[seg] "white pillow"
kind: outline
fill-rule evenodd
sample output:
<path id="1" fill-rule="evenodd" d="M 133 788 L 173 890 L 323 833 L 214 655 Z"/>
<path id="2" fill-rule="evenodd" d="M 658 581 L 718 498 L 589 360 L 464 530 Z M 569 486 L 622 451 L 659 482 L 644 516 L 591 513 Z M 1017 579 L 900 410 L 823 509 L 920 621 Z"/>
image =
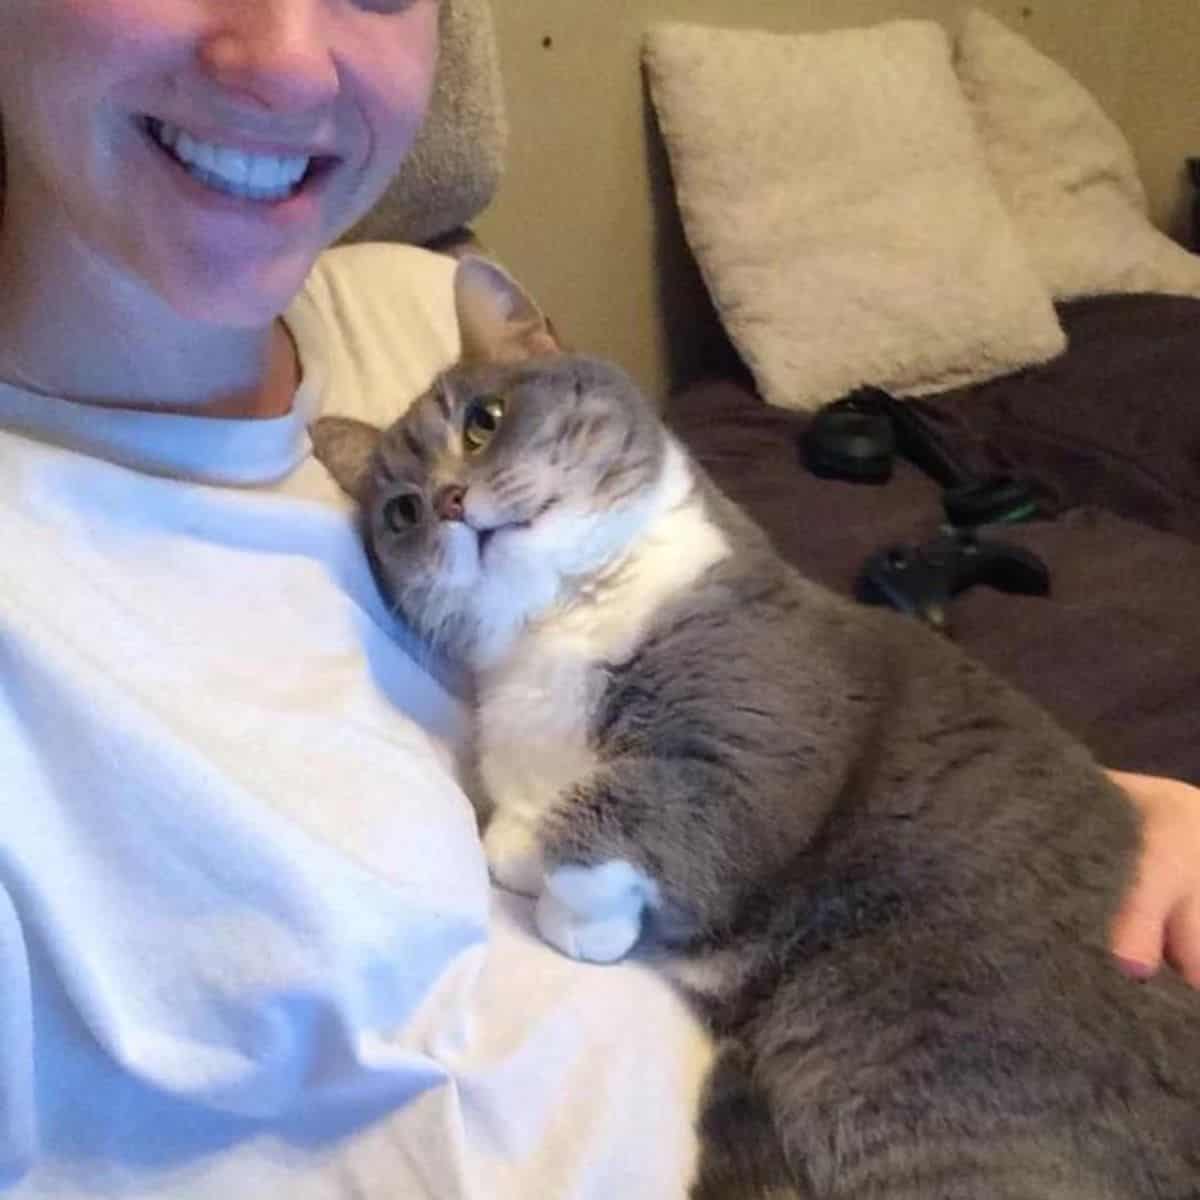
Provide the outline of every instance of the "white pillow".
<path id="1" fill-rule="evenodd" d="M 975 9 L 966 15 L 957 43 L 957 71 L 974 114 L 996 185 L 1029 251 L 1036 270 L 1056 299 L 1117 292 L 1156 292 L 1200 295 L 1200 260 L 1155 229 L 1148 218 L 1146 198 L 1131 149 L 1118 127 L 1107 117 L 1091 94 L 1061 67 L 987 13 Z"/>
<path id="2" fill-rule="evenodd" d="M 671 162 L 685 231 L 723 322 L 769 403 L 809 410 L 866 382 L 901 392 L 933 391 L 998 375 L 1055 356 L 1066 343 L 1048 295 L 1034 273 L 994 187 L 952 65 L 947 34 L 933 22 L 901 21 L 866 29 L 791 35 L 670 23 L 651 28 L 643 50 L 653 99 Z"/>

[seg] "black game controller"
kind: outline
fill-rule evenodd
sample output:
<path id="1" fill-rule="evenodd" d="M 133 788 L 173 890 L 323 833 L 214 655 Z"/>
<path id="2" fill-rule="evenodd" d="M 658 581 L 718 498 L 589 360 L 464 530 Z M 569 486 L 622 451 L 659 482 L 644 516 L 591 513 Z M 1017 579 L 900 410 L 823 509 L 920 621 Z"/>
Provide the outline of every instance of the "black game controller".
<path id="1" fill-rule="evenodd" d="M 857 598 L 865 603 L 884 604 L 918 618 L 940 632 L 949 632 L 948 605 L 951 598 L 976 583 L 983 583 L 1008 593 L 1045 596 L 1050 590 L 1049 570 L 1039 557 L 1021 547 L 1001 542 L 979 540 L 973 533 L 960 530 L 943 535 L 919 547 L 897 545 L 876 552 L 867 560 L 856 584 Z"/>

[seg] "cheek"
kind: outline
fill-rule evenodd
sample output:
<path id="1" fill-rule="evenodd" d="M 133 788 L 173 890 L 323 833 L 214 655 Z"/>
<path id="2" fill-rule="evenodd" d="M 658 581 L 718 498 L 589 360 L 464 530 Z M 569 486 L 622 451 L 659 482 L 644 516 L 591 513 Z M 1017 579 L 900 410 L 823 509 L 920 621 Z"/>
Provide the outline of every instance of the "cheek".
<path id="1" fill-rule="evenodd" d="M 157 4 L 152 0 L 46 0 L 0 6 L 0 24 L 4 31 L 0 68 L 0 100 L 12 138 L 28 124 L 33 132 L 29 142 L 33 148 L 46 141 L 69 142 L 74 128 L 88 129 L 97 109 L 125 79 L 135 76 L 171 42 L 174 28 L 168 14 L 178 7 L 178 0 Z"/>
<path id="2" fill-rule="evenodd" d="M 416 0 L 399 12 L 363 11 L 356 15 L 338 56 L 344 84 L 350 87 L 360 116 L 369 131 L 372 152 L 371 175 L 390 179 L 407 153 L 426 114 L 434 80 L 438 43 L 438 5 L 435 0 Z"/>
<path id="3" fill-rule="evenodd" d="M 25 22 L 34 40 L 34 70 L 57 75 L 65 97 L 87 98 L 92 105 L 107 101 L 112 90 L 119 101 L 123 88 L 143 88 L 146 81 L 174 71 L 189 60 L 189 52 L 200 31 L 197 6 L 187 0 L 47 0 L 37 4 L 19 6 L 34 12 Z M 39 60 L 38 47 L 45 48 Z"/>
<path id="4" fill-rule="evenodd" d="M 136 54 L 144 39 L 146 26 L 153 30 L 155 5 L 148 0 L 43 0 L 39 3 L 14 4 L 3 12 L 7 51 L 19 46 L 23 53 L 32 49 L 36 56 L 46 60 L 46 52 L 53 48 L 57 60 L 64 68 L 73 63 L 98 65 L 116 59 L 122 46 Z"/>
<path id="5" fill-rule="evenodd" d="M 537 516 L 549 502 L 559 500 L 568 495 L 568 481 L 563 471 L 547 462 L 516 456 L 516 461 L 501 465 L 469 481 L 466 504 L 468 519 L 484 527 L 492 527 L 514 521 L 540 520 Z"/>

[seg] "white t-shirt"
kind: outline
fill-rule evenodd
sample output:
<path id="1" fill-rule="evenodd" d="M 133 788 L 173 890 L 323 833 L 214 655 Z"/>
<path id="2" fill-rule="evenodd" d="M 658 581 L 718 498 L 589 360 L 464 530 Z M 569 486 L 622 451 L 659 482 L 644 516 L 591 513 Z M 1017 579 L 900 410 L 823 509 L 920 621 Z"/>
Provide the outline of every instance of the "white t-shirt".
<path id="1" fill-rule="evenodd" d="M 275 420 L 241 421 L 98 409 L 0 387 L 0 1192 L 17 1196 L 334 1200 L 354 1196 L 479 1200 L 658 1199 L 685 1195 L 695 1151 L 692 1123 L 710 1046 L 680 999 L 644 965 L 590 967 L 568 961 L 538 942 L 526 903 L 490 890 L 471 811 L 452 769 L 465 714 L 406 652 L 377 596 L 346 500 L 311 455 L 305 426 L 322 411 L 389 423 L 458 354 L 450 260 L 402 246 L 366 245 L 326 253 L 286 316 L 303 374 L 292 412 Z"/>

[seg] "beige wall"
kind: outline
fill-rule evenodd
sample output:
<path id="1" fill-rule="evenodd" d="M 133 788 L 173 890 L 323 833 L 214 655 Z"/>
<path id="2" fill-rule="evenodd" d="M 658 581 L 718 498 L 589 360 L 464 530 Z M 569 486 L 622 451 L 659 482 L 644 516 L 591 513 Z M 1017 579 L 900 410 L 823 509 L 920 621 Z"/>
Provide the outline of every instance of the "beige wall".
<path id="1" fill-rule="evenodd" d="M 1136 149 L 1156 222 L 1182 238 L 1188 233 L 1191 187 L 1184 182 L 1184 158 L 1200 152 L 1200 0 L 1142 0 L 1127 59 L 1121 110 L 1114 114 Z"/>
<path id="2" fill-rule="evenodd" d="M 480 234 L 546 304 L 566 338 L 580 347 L 621 360 L 656 395 L 703 369 L 714 341 L 711 311 L 685 251 L 667 188 L 663 155 L 648 113 L 639 63 L 639 40 L 647 24 L 662 18 L 785 29 L 822 29 L 907 15 L 933 17 L 951 23 L 962 5 L 949 0 L 494 0 L 511 127 L 508 170 L 496 202 L 479 223 Z M 1157 220 L 1182 228 L 1180 165 L 1184 154 L 1200 151 L 1200 97 L 1192 58 L 1200 51 L 1200 0 L 987 0 L 987 7 L 1077 74 L 1126 130 L 1138 151 Z M 672 305 L 659 303 L 664 278 L 674 292 Z"/>

